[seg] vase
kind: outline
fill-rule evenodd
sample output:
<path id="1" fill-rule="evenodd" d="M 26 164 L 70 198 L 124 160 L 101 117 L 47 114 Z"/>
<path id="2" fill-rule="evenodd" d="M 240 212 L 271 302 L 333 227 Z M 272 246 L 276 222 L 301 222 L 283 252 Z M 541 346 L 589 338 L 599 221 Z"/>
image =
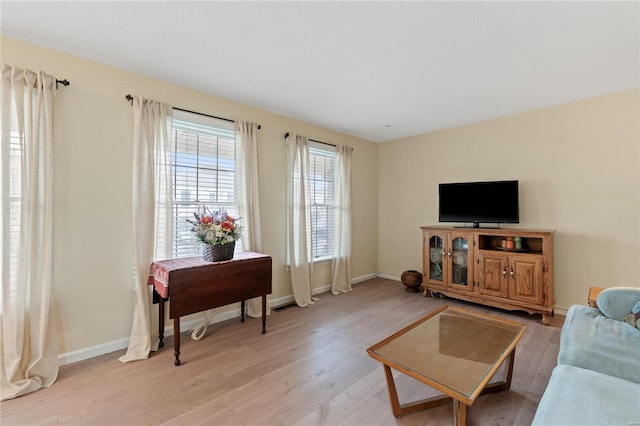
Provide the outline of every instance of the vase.
<path id="1" fill-rule="evenodd" d="M 236 241 L 222 245 L 215 245 L 205 244 L 203 247 L 203 259 L 206 261 L 213 262 L 224 261 L 232 259 L 234 254 L 235 246 L 235 242 Z"/>
<path id="2" fill-rule="evenodd" d="M 405 290 L 409 292 L 416 292 L 420 291 L 420 289 L 422 282 L 423 275 L 419 272 L 414 270 L 409 270 L 402 273 L 401 278 L 402 283 L 406 286 Z"/>

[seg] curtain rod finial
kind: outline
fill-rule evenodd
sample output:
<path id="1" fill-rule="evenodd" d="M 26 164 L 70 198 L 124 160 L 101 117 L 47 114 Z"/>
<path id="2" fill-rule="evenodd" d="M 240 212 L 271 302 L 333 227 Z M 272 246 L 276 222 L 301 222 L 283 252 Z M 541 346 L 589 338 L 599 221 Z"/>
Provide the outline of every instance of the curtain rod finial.
<path id="1" fill-rule="evenodd" d="M 62 80 L 56 79 L 56 90 L 60 84 L 66 87 L 67 87 L 71 84 L 70 83 L 67 79 Z"/>

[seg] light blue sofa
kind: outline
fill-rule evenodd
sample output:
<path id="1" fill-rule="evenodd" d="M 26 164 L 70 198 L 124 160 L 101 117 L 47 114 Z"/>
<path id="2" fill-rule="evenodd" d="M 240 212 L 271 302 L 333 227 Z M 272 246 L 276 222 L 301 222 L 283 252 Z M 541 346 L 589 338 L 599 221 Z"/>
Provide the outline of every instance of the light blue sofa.
<path id="1" fill-rule="evenodd" d="M 597 308 L 575 305 L 569 308 L 561 333 L 560 346 L 557 364 L 539 404 L 532 424 L 540 426 L 591 425 L 603 426 L 608 425 L 640 426 L 640 329 L 623 321 L 640 300 L 640 288 L 625 288 L 619 287 L 603 290 L 597 298 Z"/>

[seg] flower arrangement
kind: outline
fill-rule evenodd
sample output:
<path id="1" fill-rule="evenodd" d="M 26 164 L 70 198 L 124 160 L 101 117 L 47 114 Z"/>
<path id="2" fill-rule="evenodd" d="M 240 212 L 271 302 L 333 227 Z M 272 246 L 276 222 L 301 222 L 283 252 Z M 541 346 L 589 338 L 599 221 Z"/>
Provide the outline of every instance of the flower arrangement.
<path id="1" fill-rule="evenodd" d="M 212 245 L 223 245 L 233 243 L 238 240 L 241 236 L 242 227 L 237 224 L 240 218 L 235 218 L 227 214 L 227 212 L 224 208 L 217 210 L 212 213 L 206 206 L 202 214 L 194 213 L 195 220 L 186 220 L 193 225 L 191 231 L 195 233 L 197 240 L 205 244 Z"/>

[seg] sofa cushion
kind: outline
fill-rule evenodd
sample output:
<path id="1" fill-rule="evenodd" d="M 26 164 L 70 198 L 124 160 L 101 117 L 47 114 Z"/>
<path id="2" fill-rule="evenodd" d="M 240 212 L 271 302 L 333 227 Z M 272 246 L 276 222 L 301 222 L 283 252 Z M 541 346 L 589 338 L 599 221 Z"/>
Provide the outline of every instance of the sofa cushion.
<path id="1" fill-rule="evenodd" d="M 532 425 L 544 426 L 569 425 L 640 425 L 640 385 L 615 377 L 609 376 L 596 372 L 568 365 L 558 365 L 553 371 L 548 385 L 537 409 Z"/>
<path id="2" fill-rule="evenodd" d="M 620 321 L 605 317 L 598 309 L 578 305 L 574 305 L 568 310 L 561 333 L 558 365 L 570 365 L 596 371 L 640 384 L 640 358 L 639 354 L 640 342 L 640 330 Z"/>
<path id="3" fill-rule="evenodd" d="M 632 308 L 640 299 L 640 288 L 624 287 L 614 287 L 603 290 L 598 296 L 596 300 L 597 305 L 601 312 L 607 317 L 623 321 L 626 315 L 628 315 Z"/>

